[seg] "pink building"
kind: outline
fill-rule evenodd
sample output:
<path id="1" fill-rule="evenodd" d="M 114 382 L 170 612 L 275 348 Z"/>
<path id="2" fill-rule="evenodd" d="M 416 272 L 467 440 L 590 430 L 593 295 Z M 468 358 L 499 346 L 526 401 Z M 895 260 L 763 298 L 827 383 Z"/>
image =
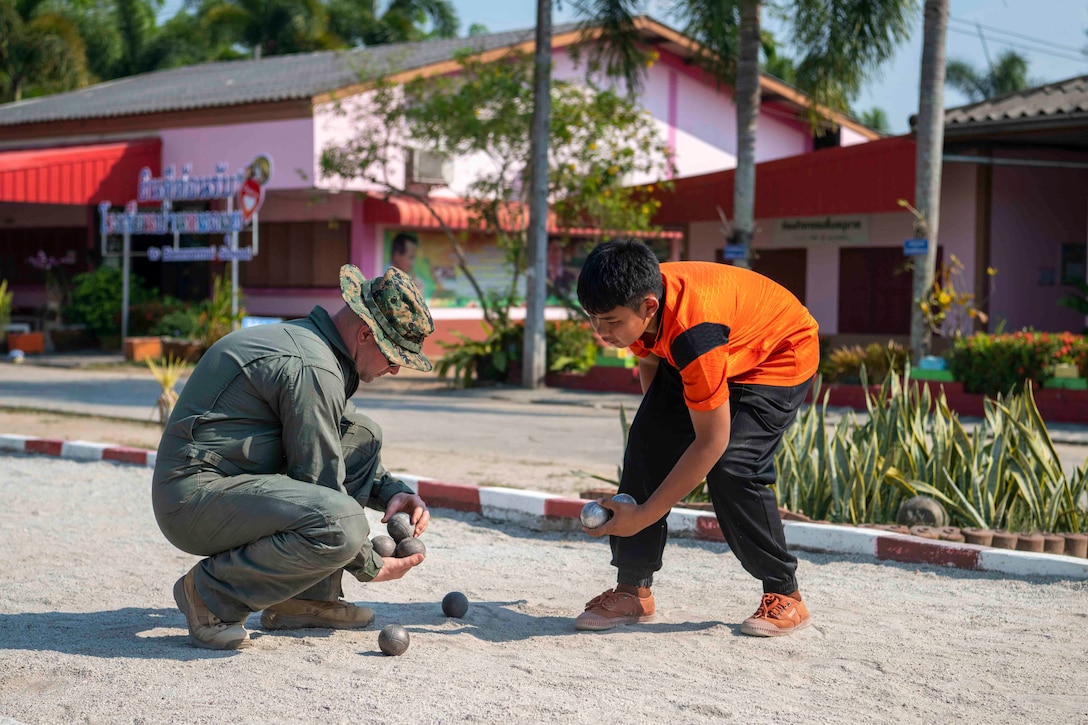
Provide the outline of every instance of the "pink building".
<path id="1" fill-rule="evenodd" d="M 946 111 L 938 261 L 955 257 L 965 266 L 959 285 L 978 299 L 990 317 L 988 329 L 1012 331 L 1026 327 L 1047 331 L 1081 331 L 1088 323 L 1080 313 L 1056 303 L 1077 284 L 1088 281 L 1085 264 L 1088 241 L 1088 78 L 1081 77 Z M 791 288 L 813 312 L 824 334 L 844 342 L 908 339 L 913 292 L 910 273 L 904 273 L 904 242 L 912 236 L 912 215 L 897 204 L 900 198 L 914 203 L 915 146 L 910 135 L 850 148 L 838 148 L 759 164 L 757 171 L 756 218 L 753 267 Z M 685 229 L 691 259 L 716 259 L 724 244 L 717 206 L 731 216 L 733 190 L 732 171 L 677 180 L 676 193 L 666 196 L 657 223 Z"/>
<path id="2" fill-rule="evenodd" d="M 369 92 L 356 69 L 380 67 L 396 80 L 456 72 L 455 54 L 468 47 L 486 61 L 516 50 L 532 54 L 534 32 L 526 30 L 468 38 L 207 64 L 134 76 L 70 92 L 0 106 L 0 275 L 14 287 L 16 308 L 28 313 L 42 301 L 41 277 L 25 261 L 39 250 L 70 261 L 73 271 L 117 261 L 102 257 L 99 204 L 108 200 L 115 210 L 136 197 L 137 177 L 144 167 L 155 177 L 187 168 L 194 177 L 210 177 L 225 168 L 230 175 L 266 154 L 274 160 L 258 222 L 259 254 L 239 264 L 245 306 L 252 315 L 285 317 L 305 315 L 314 304 L 338 304 L 336 272 L 348 260 L 372 276 L 390 264 L 397 233 L 412 233 L 416 258 L 441 331 L 478 331 L 479 310 L 473 308 L 456 276 L 443 262 L 448 252 L 432 218 L 407 199 L 386 199 L 361 182 L 321 179 L 318 157 L 327 144 L 348 138 L 352 130 L 333 111 L 336 102 L 349 104 Z M 675 154 L 679 176 L 688 177 L 735 167 L 735 107 L 730 93 L 692 63 L 692 41 L 650 18 L 641 18 L 638 27 L 646 43 L 656 50 L 660 59 L 650 68 L 639 98 Z M 756 155 L 762 163 L 809 153 L 818 147 L 855 145 L 878 138 L 878 134 L 839 113 L 823 112 L 825 133 L 815 140 L 809 123 L 800 117 L 809 100 L 787 84 L 765 75 Z M 151 287 L 184 300 L 206 297 L 211 276 L 224 266 L 218 261 L 164 263 L 147 257 L 148 249 L 173 242 L 161 236 L 134 236 L 133 270 Z M 433 191 L 451 227 L 468 230 L 468 219 L 460 200 L 480 160 L 458 157 L 446 184 Z M 556 27 L 553 40 L 554 78 L 584 78 L 569 51 L 587 42 L 573 25 Z M 679 230 L 662 236 L 666 254 L 675 257 L 709 255 L 709 242 L 694 229 L 687 248 Z M 487 238 L 468 237 L 479 265 L 495 265 L 496 250 Z M 221 208 L 217 201 L 191 200 L 174 207 L 195 212 Z M 181 247 L 209 244 L 206 236 L 180 234 Z M 239 244 L 251 245 L 251 231 L 243 231 Z M 401 167 L 396 174 L 421 173 Z"/>

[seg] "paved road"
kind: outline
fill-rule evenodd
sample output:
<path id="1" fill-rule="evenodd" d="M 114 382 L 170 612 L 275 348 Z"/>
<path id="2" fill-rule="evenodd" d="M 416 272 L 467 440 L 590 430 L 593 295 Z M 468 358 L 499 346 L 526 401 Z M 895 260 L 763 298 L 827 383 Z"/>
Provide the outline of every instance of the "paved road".
<path id="1" fill-rule="evenodd" d="M 400 446 L 421 447 L 432 445 L 451 450 L 470 451 L 481 454 L 565 461 L 572 465 L 617 465 L 623 447 L 618 406 L 625 404 L 633 411 L 639 402 L 637 396 L 611 396 L 545 391 L 528 399 L 513 390 L 505 400 L 494 391 L 456 391 L 421 393 L 404 393 L 412 384 L 385 381 L 366 387 L 353 399 L 359 409 L 382 424 L 386 439 Z M 64 370 L 33 366 L 0 365 L 0 406 L 72 412 L 149 421 L 152 406 L 161 389 L 147 374 Z"/>
<path id="2" fill-rule="evenodd" d="M 550 389 L 534 391 L 508 387 L 459 391 L 444 389 L 429 378 L 389 376 L 362 388 L 354 399 L 358 407 L 381 423 L 388 440 L 409 447 L 439 446 L 443 449 L 484 455 L 544 459 L 572 466 L 614 466 L 620 462 L 622 447 L 619 411 L 621 405 L 633 413 L 639 403 L 639 396 Z M 0 406 L 64 411 L 148 421 L 160 388 L 146 373 L 95 371 L 0 363 Z M 1088 455 L 1088 426 L 1056 425 L 1050 426 L 1063 464 L 1068 468 L 1082 464 Z"/>

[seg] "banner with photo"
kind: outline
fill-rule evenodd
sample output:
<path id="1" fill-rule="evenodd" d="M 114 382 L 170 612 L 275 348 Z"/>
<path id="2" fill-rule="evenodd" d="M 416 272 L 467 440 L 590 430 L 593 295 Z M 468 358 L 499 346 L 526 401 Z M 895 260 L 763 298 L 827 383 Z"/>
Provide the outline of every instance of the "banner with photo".
<path id="1" fill-rule="evenodd" d="M 384 237 L 384 267 L 395 266 L 410 274 L 431 307 L 479 307 L 479 302 L 474 289 L 460 269 L 448 237 L 442 232 L 386 230 Z M 547 266 L 548 274 L 548 305 L 561 305 L 564 299 L 576 301 L 578 275 L 585 258 L 598 240 L 580 238 L 567 241 L 552 237 L 549 242 Z M 469 267 L 481 288 L 486 292 L 507 293 L 510 271 L 503 252 L 494 243 L 492 237 L 483 235 L 465 235 L 458 238 Z M 668 259 L 668 244 L 647 241 L 663 260 Z M 524 299 L 525 279 L 522 275 L 516 293 Z"/>

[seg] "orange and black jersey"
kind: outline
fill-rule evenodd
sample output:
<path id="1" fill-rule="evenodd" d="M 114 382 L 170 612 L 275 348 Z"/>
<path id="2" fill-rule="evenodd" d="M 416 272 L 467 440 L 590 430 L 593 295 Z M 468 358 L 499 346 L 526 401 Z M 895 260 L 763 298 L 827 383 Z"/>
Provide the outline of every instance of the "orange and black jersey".
<path id="1" fill-rule="evenodd" d="M 675 262 L 661 264 L 664 292 L 655 340 L 639 340 L 629 348 L 640 358 L 652 353 L 677 368 L 683 380 L 685 401 L 689 408 L 704 411 L 719 408 L 729 397 L 728 382 L 781 386 L 799 385 L 815 375 L 819 361 L 818 324 L 793 294 L 772 280 L 750 270 L 708 262 Z"/>

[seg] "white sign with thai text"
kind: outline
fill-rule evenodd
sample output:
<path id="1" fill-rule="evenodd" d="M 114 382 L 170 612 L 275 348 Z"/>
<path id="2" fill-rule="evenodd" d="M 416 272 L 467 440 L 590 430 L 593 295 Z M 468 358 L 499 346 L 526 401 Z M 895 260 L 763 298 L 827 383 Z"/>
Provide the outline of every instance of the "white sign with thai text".
<path id="1" fill-rule="evenodd" d="M 800 217 L 776 219 L 773 223 L 772 244 L 776 247 L 802 247 L 818 245 L 851 246 L 863 246 L 870 243 L 869 215 Z"/>

